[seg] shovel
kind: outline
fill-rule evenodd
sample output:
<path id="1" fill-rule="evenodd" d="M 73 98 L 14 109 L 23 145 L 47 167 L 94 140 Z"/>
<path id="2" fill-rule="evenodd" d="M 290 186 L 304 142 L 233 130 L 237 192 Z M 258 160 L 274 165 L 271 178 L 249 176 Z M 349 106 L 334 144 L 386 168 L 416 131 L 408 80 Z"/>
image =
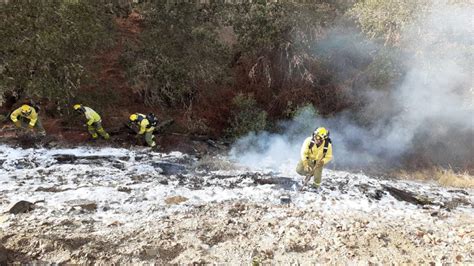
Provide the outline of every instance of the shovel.
<path id="1" fill-rule="evenodd" d="M 307 185 L 311 179 L 312 175 L 310 174 L 309 174 L 305 176 L 303 180 L 302 185 L 300 189 L 300 191 L 304 190 L 304 189 Z M 311 170 L 310 172 L 312 172 Z"/>

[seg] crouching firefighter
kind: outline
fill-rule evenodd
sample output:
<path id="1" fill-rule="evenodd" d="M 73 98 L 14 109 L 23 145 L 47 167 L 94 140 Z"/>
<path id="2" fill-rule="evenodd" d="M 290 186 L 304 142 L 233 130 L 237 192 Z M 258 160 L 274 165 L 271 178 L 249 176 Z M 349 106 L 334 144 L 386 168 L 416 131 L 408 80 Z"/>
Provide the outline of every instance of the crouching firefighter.
<path id="1" fill-rule="evenodd" d="M 153 131 L 154 131 L 157 124 L 157 120 L 155 116 L 151 114 L 146 115 L 138 113 L 137 113 L 130 115 L 130 122 L 136 126 L 138 131 L 137 136 L 139 137 L 144 134 L 146 143 L 151 147 L 155 147 L 156 145 L 155 140 L 155 136 L 153 135 Z"/>
<path id="2" fill-rule="evenodd" d="M 84 115 L 85 119 L 87 120 L 86 123 L 88 131 L 93 139 L 97 139 L 99 134 L 102 138 L 106 139 L 106 140 L 110 138 L 110 135 L 106 132 L 102 126 L 102 123 L 100 115 L 90 107 L 84 106 L 81 104 L 74 104 L 73 109 L 79 114 Z"/>
<path id="3" fill-rule="evenodd" d="M 38 115 L 38 111 L 30 105 L 24 104 L 19 108 L 15 110 L 11 113 L 10 118 L 17 128 L 24 128 L 28 127 L 32 131 L 36 129 L 41 137 L 46 135 L 45 129 L 43 127 Z"/>
<path id="4" fill-rule="evenodd" d="M 309 181 L 311 177 L 314 177 L 313 187 L 318 189 L 320 187 L 322 175 L 323 166 L 330 162 L 332 159 L 332 145 L 331 141 L 329 137 L 329 131 L 323 127 L 318 127 L 313 133 L 311 137 L 306 138 L 301 148 L 301 159 L 298 164 L 296 168 L 296 172 L 300 175 L 305 176 L 304 185 Z"/>

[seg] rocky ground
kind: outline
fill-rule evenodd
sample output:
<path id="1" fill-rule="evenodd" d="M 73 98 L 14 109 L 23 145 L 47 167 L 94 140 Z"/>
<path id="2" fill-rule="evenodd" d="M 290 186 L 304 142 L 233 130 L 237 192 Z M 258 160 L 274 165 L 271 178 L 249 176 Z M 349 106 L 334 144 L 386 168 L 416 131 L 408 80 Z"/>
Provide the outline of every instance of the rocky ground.
<path id="1" fill-rule="evenodd" d="M 300 180 L 292 171 L 293 165 L 288 165 L 288 171 L 275 172 L 249 170 L 234 164 L 224 157 L 197 158 L 177 152 L 164 154 L 143 149 L 84 148 L 64 149 L 24 149 L 0 146 L 0 247 L 0 263 L 30 262 L 65 263 L 194 263 L 249 264 L 253 262 L 313 264 L 374 263 L 408 263 L 419 264 L 440 263 L 474 264 L 474 191 L 439 187 L 435 184 L 396 180 L 339 171 L 326 170 L 322 191 L 299 191 Z"/>

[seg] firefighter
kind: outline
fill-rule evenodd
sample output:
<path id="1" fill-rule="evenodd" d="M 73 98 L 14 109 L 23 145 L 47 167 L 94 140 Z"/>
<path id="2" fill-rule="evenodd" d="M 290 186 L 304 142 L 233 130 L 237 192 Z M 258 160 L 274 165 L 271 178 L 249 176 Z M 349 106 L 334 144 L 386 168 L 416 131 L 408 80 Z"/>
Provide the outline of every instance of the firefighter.
<path id="1" fill-rule="evenodd" d="M 42 125 L 41 121 L 39 118 L 37 110 L 28 104 L 24 104 L 19 108 L 15 110 L 11 113 L 10 118 L 17 128 L 27 128 L 32 131 L 37 130 L 41 137 L 46 135 L 45 130 Z"/>
<path id="2" fill-rule="evenodd" d="M 135 114 L 130 115 L 129 120 L 136 126 L 138 130 L 137 135 L 138 136 L 144 135 L 146 143 L 152 148 L 156 146 L 154 139 L 153 130 L 154 132 L 156 124 L 156 120 L 153 115 L 153 117 L 138 113 L 133 113 Z"/>
<path id="3" fill-rule="evenodd" d="M 88 131 L 93 139 L 97 139 L 99 135 L 106 140 L 110 138 L 110 135 L 106 132 L 102 126 L 102 123 L 100 115 L 95 111 L 91 108 L 83 105 L 81 104 L 76 104 L 72 108 L 78 113 L 84 115 L 85 119 L 87 120 L 86 123 Z"/>
<path id="4" fill-rule="evenodd" d="M 301 158 L 296 168 L 296 172 L 300 175 L 304 176 L 308 179 L 314 177 L 313 188 L 319 189 L 321 182 L 323 166 L 330 162 L 333 158 L 332 151 L 332 145 L 331 141 L 329 137 L 329 131 L 323 127 L 318 127 L 313 133 L 311 137 L 306 138 L 301 148 Z"/>

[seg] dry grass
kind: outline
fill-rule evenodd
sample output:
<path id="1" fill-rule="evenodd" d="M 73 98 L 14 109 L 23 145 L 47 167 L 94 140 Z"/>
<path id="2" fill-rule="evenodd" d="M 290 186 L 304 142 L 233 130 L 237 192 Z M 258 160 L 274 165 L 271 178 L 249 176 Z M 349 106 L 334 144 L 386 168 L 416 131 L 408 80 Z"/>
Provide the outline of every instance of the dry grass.
<path id="1" fill-rule="evenodd" d="M 457 173 L 451 169 L 435 168 L 430 169 L 407 172 L 409 171 L 401 171 L 396 174 L 404 179 L 415 180 L 423 180 L 427 181 L 429 180 L 433 180 L 437 181 L 440 185 L 448 187 L 467 188 L 474 188 L 474 176 L 470 175 L 466 172 L 467 173 Z"/>

